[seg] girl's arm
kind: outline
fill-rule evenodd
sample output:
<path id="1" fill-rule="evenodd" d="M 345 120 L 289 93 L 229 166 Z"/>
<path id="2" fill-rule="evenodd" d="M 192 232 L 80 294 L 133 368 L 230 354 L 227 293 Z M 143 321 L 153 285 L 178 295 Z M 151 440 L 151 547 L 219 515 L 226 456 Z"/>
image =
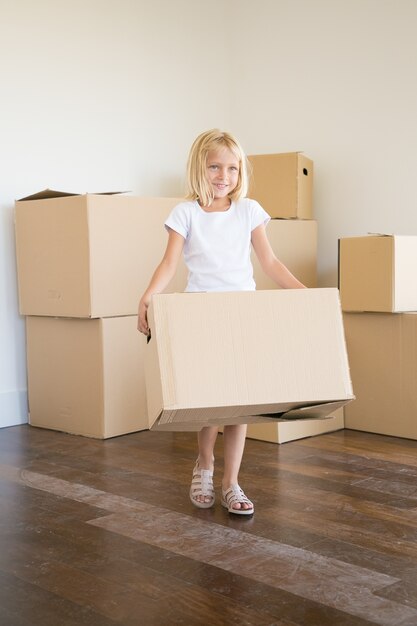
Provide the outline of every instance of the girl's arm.
<path id="1" fill-rule="evenodd" d="M 147 311 L 153 294 L 162 292 L 169 283 L 175 274 L 185 241 L 183 236 L 170 228 L 167 246 L 162 260 L 156 269 L 146 290 L 142 296 L 139 304 L 138 315 L 138 330 L 147 335 L 149 331 L 147 316 Z"/>
<path id="2" fill-rule="evenodd" d="M 272 279 L 279 287 L 292 289 L 297 288 L 306 288 L 288 269 L 283 263 L 278 260 L 273 251 L 266 233 L 265 226 L 262 224 L 252 231 L 251 241 L 256 254 L 262 268 L 266 275 Z"/>

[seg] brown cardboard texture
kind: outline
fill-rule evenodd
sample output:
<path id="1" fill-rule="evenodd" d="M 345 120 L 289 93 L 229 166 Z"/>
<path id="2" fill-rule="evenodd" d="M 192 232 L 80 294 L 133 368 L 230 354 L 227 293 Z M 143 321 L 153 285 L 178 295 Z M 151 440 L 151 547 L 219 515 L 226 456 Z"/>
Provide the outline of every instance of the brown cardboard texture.
<path id="1" fill-rule="evenodd" d="M 137 320 L 136 316 L 95 319 L 36 317 L 28 316 L 26 320 L 27 328 L 27 344 L 29 419 L 30 425 L 98 438 L 105 438 L 145 429 L 149 426 L 146 415 L 146 398 L 144 372 L 144 354 L 145 348 L 143 338 L 136 329 Z"/>
<path id="2" fill-rule="evenodd" d="M 267 226 L 267 235 L 275 254 L 302 283 L 308 287 L 317 287 L 317 222 L 313 220 L 297 220 L 271 219 Z M 252 252 L 252 261 L 254 269 L 254 277 L 258 289 L 277 289 L 277 285 L 264 273 L 256 256 Z"/>
<path id="3" fill-rule="evenodd" d="M 396 312 L 417 311 L 417 283 L 415 276 L 417 269 L 417 236 L 375 235 L 342 238 L 339 242 L 339 281 L 342 310 L 347 311 Z"/>
<path id="4" fill-rule="evenodd" d="M 268 238 L 276 255 L 302 283 L 311 288 L 317 286 L 317 222 L 313 220 L 285 219 L 271 219 L 267 226 Z M 336 430 L 343 428 L 344 421 L 342 408 L 333 414 L 321 419 L 297 420 L 277 420 L 272 423 L 253 423 L 248 426 L 248 437 L 255 439 L 277 443 L 281 443 Z M 256 255 L 252 252 L 252 261 L 254 268 L 254 277 L 258 289 L 277 289 L 276 285 L 262 270 Z"/>
<path id="5" fill-rule="evenodd" d="M 313 161 L 299 152 L 251 155 L 248 158 L 252 168 L 252 173 L 248 195 L 259 202 L 270 215 L 275 218 L 290 218 L 313 219 Z"/>
<path id="6" fill-rule="evenodd" d="M 17 201 L 15 207 L 15 223 L 20 312 L 24 315 L 38 315 L 94 318 L 136 314 L 140 295 L 145 289 L 166 248 L 167 236 L 164 221 L 179 198 L 147 198 L 106 193 L 102 194 L 70 195 L 60 192 L 46 190 L 28 199 Z M 186 280 L 185 267 L 181 261 L 177 274 L 169 286 L 168 291 L 184 290 Z"/>
<path id="7" fill-rule="evenodd" d="M 357 399 L 345 408 L 345 427 L 352 429 L 417 440 L 417 313 L 343 313 L 351 372 Z"/>
<path id="8" fill-rule="evenodd" d="M 151 339 L 146 350 L 145 368 L 149 423 L 150 427 L 171 430 L 198 430 L 206 425 L 263 422 L 280 418 L 305 419 L 309 417 L 323 417 L 353 398 L 349 373 L 338 293 L 337 289 L 301 290 L 273 290 L 226 293 L 192 293 L 157 295 L 153 297 L 149 312 Z"/>

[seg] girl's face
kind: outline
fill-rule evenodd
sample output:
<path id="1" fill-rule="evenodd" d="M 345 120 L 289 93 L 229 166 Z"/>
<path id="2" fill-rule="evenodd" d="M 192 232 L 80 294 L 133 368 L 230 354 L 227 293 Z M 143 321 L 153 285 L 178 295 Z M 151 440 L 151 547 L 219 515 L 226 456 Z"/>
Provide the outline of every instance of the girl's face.
<path id="1" fill-rule="evenodd" d="M 235 156 L 232 151 L 227 148 L 221 148 L 223 149 L 213 150 L 208 153 L 206 166 L 207 178 L 212 187 L 215 199 L 227 197 L 237 186 L 240 166 L 239 161 Z"/>

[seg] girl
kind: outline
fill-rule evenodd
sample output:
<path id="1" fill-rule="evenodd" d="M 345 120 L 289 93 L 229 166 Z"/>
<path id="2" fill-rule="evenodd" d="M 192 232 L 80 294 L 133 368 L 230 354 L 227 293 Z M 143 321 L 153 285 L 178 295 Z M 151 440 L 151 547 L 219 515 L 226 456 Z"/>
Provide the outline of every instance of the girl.
<path id="1" fill-rule="evenodd" d="M 215 129 L 203 133 L 197 137 L 190 150 L 187 169 L 188 194 L 186 200 L 175 207 L 165 223 L 168 233 L 168 241 L 165 253 L 140 301 L 138 315 L 138 330 L 148 335 L 147 311 L 152 295 L 163 291 L 173 277 L 182 252 L 189 272 L 186 292 L 256 290 L 250 256 L 252 244 L 264 272 L 283 288 L 305 288 L 275 256 L 266 235 L 265 227 L 270 217 L 257 202 L 246 198 L 248 183 L 248 169 L 246 157 L 238 141 L 231 134 Z M 239 485 L 238 478 L 245 442 L 247 425 L 224 426 L 224 473 L 222 483 L 222 504 L 231 514 L 250 515 L 254 513 L 254 505 L 245 495 Z M 214 505 L 215 497 L 213 486 L 214 448 L 218 432 L 218 427 L 205 427 L 198 434 L 198 457 L 193 471 L 190 495 L 192 503 L 198 508 L 208 508 Z"/>

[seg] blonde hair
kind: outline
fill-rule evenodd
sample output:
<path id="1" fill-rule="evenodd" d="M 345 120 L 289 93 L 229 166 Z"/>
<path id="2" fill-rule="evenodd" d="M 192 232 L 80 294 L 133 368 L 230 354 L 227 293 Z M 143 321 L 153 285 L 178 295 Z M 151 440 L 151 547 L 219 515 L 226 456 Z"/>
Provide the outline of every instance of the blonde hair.
<path id="1" fill-rule="evenodd" d="M 187 184 L 188 188 L 186 198 L 190 200 L 198 200 L 202 206 L 210 206 L 214 198 L 212 189 L 207 179 L 207 174 L 206 170 L 208 153 L 213 150 L 228 149 L 233 153 L 239 163 L 238 181 L 236 186 L 229 195 L 230 200 L 236 201 L 246 196 L 248 189 L 249 173 L 248 175 L 249 166 L 247 158 L 238 140 L 229 133 L 216 129 L 212 129 L 201 134 L 196 138 L 191 147 L 187 165 Z"/>

